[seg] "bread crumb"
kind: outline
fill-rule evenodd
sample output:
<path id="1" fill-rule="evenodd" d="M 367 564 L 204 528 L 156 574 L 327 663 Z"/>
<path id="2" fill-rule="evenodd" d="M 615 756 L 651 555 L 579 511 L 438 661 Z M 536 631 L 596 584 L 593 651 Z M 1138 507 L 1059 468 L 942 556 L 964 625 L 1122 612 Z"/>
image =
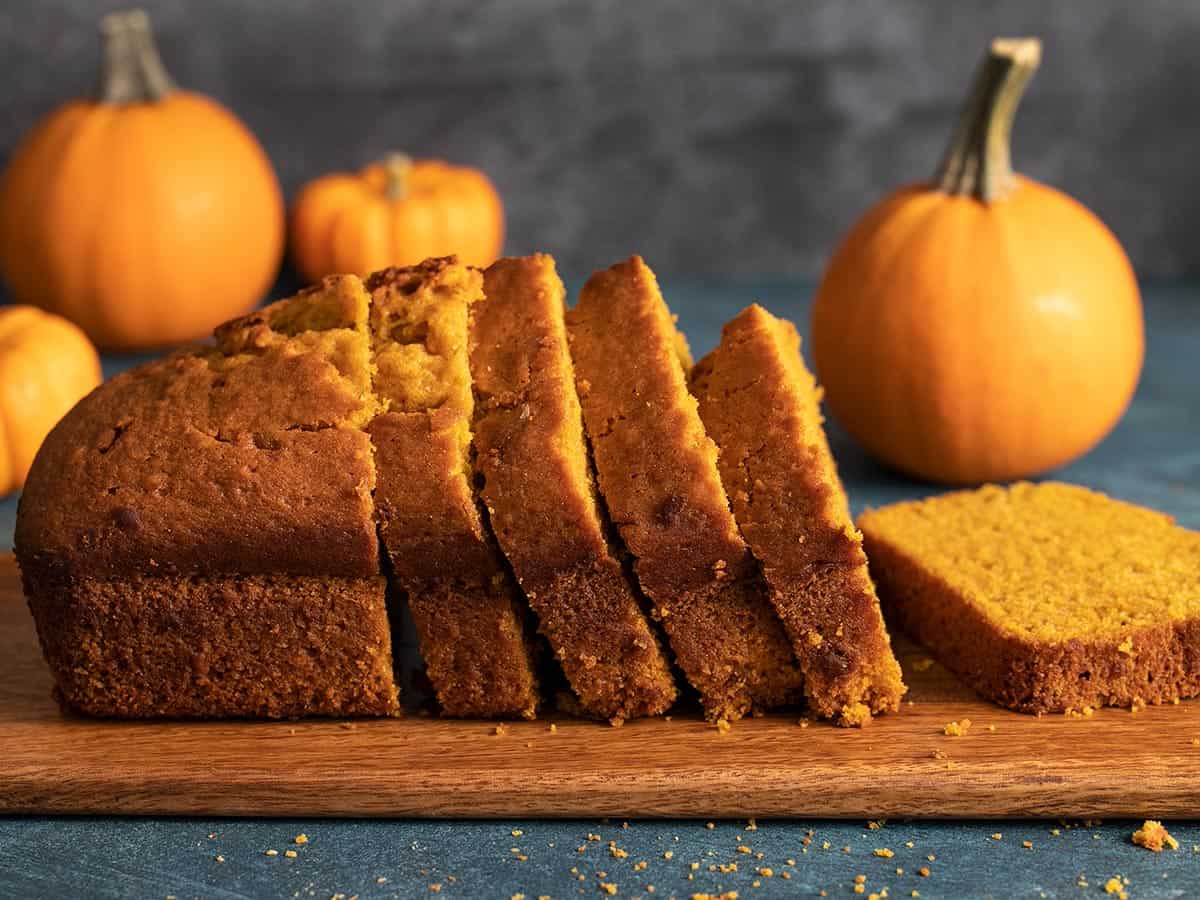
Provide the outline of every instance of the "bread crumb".
<path id="1" fill-rule="evenodd" d="M 524 832 L 520 829 L 513 829 L 510 834 L 514 837 L 518 837 L 523 836 Z"/>
<path id="2" fill-rule="evenodd" d="M 497 736 L 502 736 L 508 731 L 507 726 L 503 723 L 499 723 L 494 726 L 493 734 Z"/>
<path id="3" fill-rule="evenodd" d="M 1032 842 L 1028 840 L 1021 841 L 1023 849 L 1033 849 L 1033 846 Z"/>
<path id="4" fill-rule="evenodd" d="M 745 826 L 744 830 L 748 832 L 754 832 L 758 830 L 758 827 L 754 818 L 750 818 L 747 825 Z"/>
<path id="5" fill-rule="evenodd" d="M 808 718 L 800 718 L 798 722 L 799 727 L 803 729 L 808 728 L 811 723 Z"/>
<path id="6" fill-rule="evenodd" d="M 968 717 L 958 721 L 952 721 L 944 725 L 943 732 L 946 736 L 954 736 L 956 737 L 965 735 L 971 726 L 971 721 Z"/>
<path id="7" fill-rule="evenodd" d="M 881 819 L 879 820 L 872 820 L 867 822 L 867 826 L 868 830 L 877 830 L 881 829 L 885 825 L 886 820 Z"/>
<path id="8" fill-rule="evenodd" d="M 442 888 L 442 883 L 430 883 L 428 886 L 429 890 L 433 892 L 440 892 Z"/>
<path id="9" fill-rule="evenodd" d="M 625 849 L 618 848 L 614 841 L 610 841 L 608 847 L 611 856 L 618 859 L 628 858 L 628 853 Z"/>
<path id="10" fill-rule="evenodd" d="M 930 874 L 930 870 L 928 866 L 923 866 L 918 870 L 918 874 L 922 877 L 928 877 Z"/>
<path id="11" fill-rule="evenodd" d="M 934 663 L 934 659 L 928 656 L 924 656 L 916 659 L 912 662 L 912 667 L 915 672 L 923 672 L 932 667 Z"/>
<path id="12" fill-rule="evenodd" d="M 641 871 L 645 870 L 648 866 L 648 862 L 643 860 L 644 861 L 639 861 L 634 864 L 633 869 L 635 871 Z"/>
<path id="13" fill-rule="evenodd" d="M 557 733 L 557 726 L 555 723 L 551 723 L 548 730 L 552 734 Z"/>
<path id="14" fill-rule="evenodd" d="M 218 855 L 213 858 L 217 862 L 222 863 L 226 861 L 224 856 L 222 855 Z"/>
<path id="15" fill-rule="evenodd" d="M 275 857 L 279 855 L 278 851 L 274 849 L 268 849 L 264 851 L 264 855 L 270 857 Z"/>
<path id="16" fill-rule="evenodd" d="M 298 854 L 295 850 L 288 849 L 284 851 L 284 857 L 291 859 L 297 858 Z"/>
<path id="17" fill-rule="evenodd" d="M 773 877 L 774 873 L 773 869 L 769 867 L 761 867 L 756 870 L 758 875 L 768 878 Z"/>
<path id="18" fill-rule="evenodd" d="M 724 718 L 721 718 L 716 721 L 715 725 L 718 732 L 722 734 L 728 733 L 732 727 L 728 720 Z"/>
<path id="19" fill-rule="evenodd" d="M 738 853 L 746 854 L 750 854 L 753 852 L 751 848 L 745 845 L 739 844 L 736 848 Z"/>
<path id="20" fill-rule="evenodd" d="M 617 885 L 614 883 L 601 882 L 599 886 L 601 890 L 610 895 L 616 895 L 618 890 Z"/>
<path id="21" fill-rule="evenodd" d="M 891 858 L 895 856 L 894 852 L 888 848 L 884 847 L 885 848 L 877 848 L 872 852 L 876 857 L 885 858 Z"/>
<path id="22" fill-rule="evenodd" d="M 1133 833 L 1131 839 L 1134 844 L 1155 852 L 1161 852 L 1166 846 L 1173 850 L 1178 848 L 1178 842 L 1167 830 L 1160 821 L 1152 820 L 1146 820 L 1141 827 Z"/>
<path id="23" fill-rule="evenodd" d="M 293 840 L 295 844 L 300 845 L 306 844 L 310 841 L 308 837 L 305 833 L 301 833 L 296 836 Z"/>
<path id="24" fill-rule="evenodd" d="M 987 727 L 987 731 L 991 732 L 995 732 L 997 730 L 995 724 L 989 724 Z"/>
<path id="25" fill-rule="evenodd" d="M 710 830 L 714 830 L 715 826 L 713 822 L 707 822 L 706 825 L 706 829 Z"/>
<path id="26" fill-rule="evenodd" d="M 1114 876 L 1105 883 L 1104 889 L 1107 894 L 1114 894 L 1118 896 L 1118 900 L 1127 900 L 1127 894 L 1124 888 L 1124 884 L 1119 876 Z"/>

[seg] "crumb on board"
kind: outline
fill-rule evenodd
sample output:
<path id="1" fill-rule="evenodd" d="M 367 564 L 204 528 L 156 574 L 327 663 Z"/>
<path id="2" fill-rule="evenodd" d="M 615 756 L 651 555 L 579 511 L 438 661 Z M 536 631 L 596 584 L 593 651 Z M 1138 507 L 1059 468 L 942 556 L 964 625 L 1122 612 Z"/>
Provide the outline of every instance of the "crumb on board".
<path id="1" fill-rule="evenodd" d="M 997 832 L 990 835 L 990 839 L 996 841 L 1002 840 L 1003 836 L 1001 832 Z"/>
<path id="2" fill-rule="evenodd" d="M 1127 900 L 1127 893 L 1124 888 L 1128 885 L 1128 879 L 1124 879 L 1120 876 L 1115 876 L 1107 880 L 1104 886 L 1105 893 L 1110 894 L 1117 895 L 1118 900 Z"/>
<path id="3" fill-rule="evenodd" d="M 728 733 L 732 728 L 730 722 L 725 718 L 719 718 L 714 725 L 720 734 Z"/>
<path id="4" fill-rule="evenodd" d="M 885 858 L 892 858 L 896 854 L 891 849 L 884 847 L 874 849 L 873 853 L 876 857 Z"/>
<path id="5" fill-rule="evenodd" d="M 952 736 L 957 737 L 965 735 L 972 725 L 970 718 L 963 718 L 963 719 L 946 723 L 943 727 L 943 734 L 947 736 Z"/>
<path id="6" fill-rule="evenodd" d="M 289 849 L 284 851 L 284 855 L 286 858 L 293 859 L 297 858 L 298 854 L 295 850 Z"/>
<path id="7" fill-rule="evenodd" d="M 1145 820 L 1142 826 L 1132 834 L 1131 839 L 1134 844 L 1154 852 L 1160 852 L 1166 847 L 1173 850 L 1178 848 L 1178 842 L 1167 830 L 1160 821 L 1152 820 Z"/>

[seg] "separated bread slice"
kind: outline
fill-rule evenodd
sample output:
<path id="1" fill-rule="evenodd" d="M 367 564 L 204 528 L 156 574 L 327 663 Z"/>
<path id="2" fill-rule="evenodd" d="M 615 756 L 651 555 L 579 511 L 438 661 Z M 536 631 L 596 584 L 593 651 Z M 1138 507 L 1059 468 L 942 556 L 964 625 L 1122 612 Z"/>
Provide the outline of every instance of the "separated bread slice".
<path id="1" fill-rule="evenodd" d="M 482 476 L 481 492 L 492 528 L 584 712 L 613 720 L 662 713 L 672 704 L 676 692 L 670 668 L 632 588 L 607 541 L 589 463 L 564 322 L 564 289 L 550 256 L 501 259 L 484 272 L 484 300 L 472 305 L 471 366 L 476 396 L 474 436 L 477 470 Z"/>
<path id="2" fill-rule="evenodd" d="M 1052 482 L 981 488 L 868 511 L 859 517 L 874 578 L 889 615 L 983 696 L 1009 708 L 1031 713 L 1076 710 L 1103 705 L 1133 706 L 1177 701 L 1200 693 L 1200 534 L 1176 526 L 1170 517 L 1076 486 Z"/>
<path id="3" fill-rule="evenodd" d="M 184 351 L 117 376 L 80 402 L 50 434 L 36 459 L 20 504 L 15 541 L 25 589 L 61 701 L 91 715 L 193 717 L 391 714 L 398 710 L 371 495 L 375 481 L 370 442 L 361 427 L 376 411 L 370 387 L 366 294 L 357 278 L 337 277 L 217 329 L 215 346 Z"/>
<path id="4" fill-rule="evenodd" d="M 375 367 L 374 390 L 388 409 L 373 420 L 368 429 L 374 443 L 378 476 L 375 496 L 381 536 L 397 583 L 406 593 L 430 679 L 444 713 L 455 716 L 535 716 L 538 699 L 534 652 L 526 627 L 524 604 L 486 528 L 474 495 L 471 453 L 473 402 L 468 353 L 469 307 L 483 299 L 481 272 L 446 258 L 373 274 L 366 282 L 371 295 L 370 327 Z"/>
<path id="5" fill-rule="evenodd" d="M 732 720 L 754 709 L 783 705 L 800 697 L 801 676 L 790 643 L 766 595 L 765 584 L 735 524 L 717 470 L 717 448 L 706 435 L 686 383 L 685 370 L 691 367 L 685 342 L 676 329 L 652 272 L 638 256 L 591 276 L 576 306 L 566 316 L 587 433 L 592 445 L 599 484 L 611 516 L 633 557 L 641 586 L 654 603 L 680 667 L 700 695 L 707 717 Z"/>
<path id="6" fill-rule="evenodd" d="M 822 426 L 818 387 L 802 361 L 795 327 L 753 304 L 724 326 L 720 345 L 694 368 L 691 383 L 705 428 L 718 446 L 721 477 L 743 536 L 763 567 L 772 601 L 786 628 L 804 673 L 805 691 L 810 708 L 845 725 L 864 725 L 873 713 L 897 709 L 904 690 L 900 669 L 892 652 L 857 531 Z"/>

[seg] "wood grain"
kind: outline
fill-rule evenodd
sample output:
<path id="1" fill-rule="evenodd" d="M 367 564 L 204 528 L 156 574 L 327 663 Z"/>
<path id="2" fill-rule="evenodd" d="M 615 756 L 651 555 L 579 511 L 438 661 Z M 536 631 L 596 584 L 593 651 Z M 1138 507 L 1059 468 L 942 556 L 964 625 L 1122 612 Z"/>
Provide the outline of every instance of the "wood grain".
<path id="1" fill-rule="evenodd" d="M 63 714 L 50 697 L 51 684 L 10 556 L 0 559 L 0 812 L 332 816 L 382 816 L 867 817 L 1129 816 L 1192 817 L 1200 810 L 1199 706 L 1195 702 L 1140 711 L 1104 710 L 1089 719 L 1037 718 L 1007 712 L 977 699 L 938 665 L 917 673 L 911 663 L 924 655 L 910 644 L 897 646 L 912 693 L 900 713 L 880 718 L 862 732 L 816 723 L 802 729 L 795 715 L 746 720 L 724 735 L 693 717 L 636 721 L 615 729 L 605 724 L 565 719 L 514 722 L 497 735 L 495 723 L 417 718 L 377 721 L 130 723 L 91 720 Z M 941 733 L 945 722 L 971 718 L 970 732 L 956 739 Z"/>

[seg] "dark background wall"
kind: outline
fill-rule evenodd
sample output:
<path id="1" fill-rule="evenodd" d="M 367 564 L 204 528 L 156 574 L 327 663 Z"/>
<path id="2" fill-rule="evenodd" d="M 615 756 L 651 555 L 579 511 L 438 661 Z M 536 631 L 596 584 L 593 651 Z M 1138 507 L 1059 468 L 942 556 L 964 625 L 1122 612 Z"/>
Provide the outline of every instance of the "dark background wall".
<path id="1" fill-rule="evenodd" d="M 565 271 L 583 272 L 636 250 L 662 271 L 817 275 L 838 236 L 882 193 L 904 182 L 927 177 L 939 158 L 961 96 L 987 40 L 996 35 L 1039 35 L 1045 42 L 1044 62 L 1018 117 L 1014 156 L 1019 170 L 1067 190 L 1101 214 L 1124 241 L 1143 277 L 1200 274 L 1200 6 L 1195 0 L 965 2 L 794 0 L 712 3 L 701 0 L 549 0 L 386 2 L 227 0 L 148 3 L 166 62 L 179 84 L 212 94 L 233 108 L 259 134 L 290 195 L 303 180 L 329 169 L 354 167 L 394 147 L 481 166 L 491 174 L 506 199 L 510 218 L 509 252 L 549 249 Z M 93 90 L 100 55 L 94 26 L 102 13 L 125 4 L 79 0 L 6 0 L 0 10 L 0 156 L 6 156 L 24 131 L 61 100 Z"/>

